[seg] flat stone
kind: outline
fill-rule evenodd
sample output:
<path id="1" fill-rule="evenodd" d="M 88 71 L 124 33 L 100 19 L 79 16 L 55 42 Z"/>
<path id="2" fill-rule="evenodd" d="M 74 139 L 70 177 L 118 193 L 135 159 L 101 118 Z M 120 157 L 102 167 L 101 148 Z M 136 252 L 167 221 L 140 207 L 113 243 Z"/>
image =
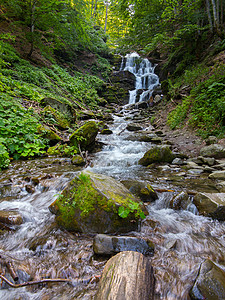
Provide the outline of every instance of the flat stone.
<path id="1" fill-rule="evenodd" d="M 150 241 L 148 242 L 140 238 L 135 237 L 123 236 L 111 236 L 103 234 L 97 234 L 94 239 L 93 244 L 93 249 L 95 253 L 95 254 L 106 255 L 110 255 L 124 251 L 136 251 L 145 255 L 152 255 L 154 251 L 154 244 Z"/>
<path id="2" fill-rule="evenodd" d="M 221 171 L 216 171 L 210 174 L 209 177 L 211 179 L 223 179 L 221 180 L 225 179 L 225 170 Z"/>

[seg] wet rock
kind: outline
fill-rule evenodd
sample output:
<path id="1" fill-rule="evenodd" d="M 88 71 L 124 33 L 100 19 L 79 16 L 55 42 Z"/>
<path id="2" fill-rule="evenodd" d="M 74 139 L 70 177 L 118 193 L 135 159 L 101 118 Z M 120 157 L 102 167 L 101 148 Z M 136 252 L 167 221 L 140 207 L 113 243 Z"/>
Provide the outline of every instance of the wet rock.
<path id="1" fill-rule="evenodd" d="M 223 182 L 219 182 L 216 186 L 216 187 L 221 193 L 224 192 L 225 192 L 225 181 L 221 181 Z"/>
<path id="2" fill-rule="evenodd" d="M 211 261 L 207 259 L 207 260 L 202 263 L 200 267 L 199 273 L 192 288 L 190 292 L 190 295 L 191 299 L 198 299 L 200 300 L 205 299 L 220 300 L 225 299 L 225 272 L 217 266 Z"/>
<path id="3" fill-rule="evenodd" d="M 211 157 L 213 158 L 207 157 L 201 157 L 201 159 L 203 162 L 203 163 L 208 165 L 209 166 L 213 166 L 215 163 L 215 158 Z"/>
<path id="4" fill-rule="evenodd" d="M 144 300 L 152 300 L 154 297 L 155 284 L 155 280 L 152 267 L 149 259 L 142 254 L 137 252 L 131 251 L 125 251 L 118 254 L 112 257 L 107 263 L 103 271 L 99 285 L 99 287 L 95 297 L 95 300 L 111 299 L 116 300 L 120 300 L 124 299 L 135 300 L 139 299 Z"/>
<path id="5" fill-rule="evenodd" d="M 114 120 L 113 117 L 110 113 L 105 113 L 102 118 L 103 120 L 109 122 Z"/>
<path id="6" fill-rule="evenodd" d="M 224 221 L 225 219 L 225 193 L 197 193 L 194 197 L 193 202 L 197 208 L 199 212 L 200 215 L 211 217 L 220 221 Z"/>
<path id="7" fill-rule="evenodd" d="M 142 130 L 142 127 L 140 125 L 133 123 L 131 123 L 127 125 L 126 129 L 129 131 L 137 131 Z"/>
<path id="8" fill-rule="evenodd" d="M 114 133 L 111 131 L 113 130 L 107 129 L 103 129 L 100 133 L 100 134 L 107 135 Z"/>
<path id="9" fill-rule="evenodd" d="M 183 165 L 184 163 L 183 159 L 179 158 L 175 158 L 172 162 L 172 164 L 177 165 Z"/>
<path id="10" fill-rule="evenodd" d="M 79 143 L 81 148 L 83 150 L 87 150 L 91 148 L 93 148 L 96 136 L 97 136 L 98 131 L 98 127 L 95 121 L 87 121 L 87 122 L 73 133 L 70 137 L 70 144 L 73 145 L 78 146 Z"/>
<path id="11" fill-rule="evenodd" d="M 143 158 L 140 159 L 138 163 L 144 166 L 147 166 L 153 163 L 155 163 L 166 162 L 171 163 L 175 157 L 171 150 L 169 146 L 165 145 L 161 145 L 163 146 L 155 146 L 153 147 L 144 154 Z"/>
<path id="12" fill-rule="evenodd" d="M 0 229 L 1 227 L 1 222 L 4 225 L 21 225 L 23 222 L 22 216 L 16 211 L 7 211 L 1 210 L 0 213 Z"/>
<path id="13" fill-rule="evenodd" d="M 26 191 L 29 193 L 34 193 L 35 191 L 35 190 L 34 186 L 33 186 L 29 184 L 25 186 Z"/>
<path id="14" fill-rule="evenodd" d="M 200 151 L 200 155 L 206 157 L 223 158 L 225 158 L 225 148 L 221 145 L 217 144 L 213 144 L 208 146 L 203 147 Z"/>
<path id="15" fill-rule="evenodd" d="M 71 160 L 72 162 L 72 164 L 76 165 L 81 166 L 85 165 L 86 162 L 85 162 L 84 158 L 80 155 L 74 155 Z"/>
<path id="16" fill-rule="evenodd" d="M 138 197 L 144 202 L 152 202 L 159 198 L 158 197 L 157 193 L 156 193 L 151 185 L 147 183 L 136 181 L 130 180 L 122 181 L 122 183 L 128 188 L 131 193 Z"/>
<path id="17" fill-rule="evenodd" d="M 224 180 L 225 178 L 225 170 L 221 170 L 223 171 L 216 171 L 210 174 L 209 177 L 211 179 L 219 179 Z"/>
<path id="18" fill-rule="evenodd" d="M 142 108 L 147 108 L 148 107 L 148 103 L 144 101 L 140 101 L 142 102 L 138 102 L 135 104 L 135 108 L 139 109 Z"/>
<path id="19" fill-rule="evenodd" d="M 124 251 L 135 251 L 141 253 L 145 255 L 152 255 L 154 251 L 154 245 L 151 241 L 147 242 L 141 238 L 124 236 L 110 236 L 103 234 L 99 234 L 95 236 L 93 243 L 93 249 L 96 254 L 105 255 L 110 255 Z"/>
<path id="20" fill-rule="evenodd" d="M 49 210 L 56 215 L 56 221 L 58 225 L 70 231 L 90 233 L 104 233 L 127 232 L 138 229 L 138 226 L 140 219 L 145 217 L 143 209 L 147 215 L 146 209 L 141 204 L 139 200 L 132 195 L 126 187 L 111 177 L 86 171 L 76 176 L 63 191 L 60 197 L 50 205 Z"/>
<path id="21" fill-rule="evenodd" d="M 176 210 L 180 210 L 183 209 L 183 210 L 187 209 L 187 208 L 191 203 L 191 201 L 188 194 L 186 192 L 182 192 L 177 195 L 173 197 L 169 204 L 169 207 Z"/>

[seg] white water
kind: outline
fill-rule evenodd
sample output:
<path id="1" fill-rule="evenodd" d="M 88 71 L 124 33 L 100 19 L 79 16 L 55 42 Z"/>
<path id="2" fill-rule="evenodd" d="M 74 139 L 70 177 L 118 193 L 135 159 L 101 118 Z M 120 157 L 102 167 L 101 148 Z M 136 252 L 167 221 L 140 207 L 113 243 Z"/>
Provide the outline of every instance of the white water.
<path id="1" fill-rule="evenodd" d="M 129 104 L 133 104 L 137 102 L 146 101 L 150 98 L 155 87 L 159 85 L 159 80 L 158 76 L 154 73 L 154 68 L 155 68 L 147 58 L 141 58 L 138 54 L 134 52 L 135 53 L 127 54 L 125 57 L 126 62 L 124 67 L 124 58 L 122 61 L 121 65 L 121 69 L 123 68 L 124 71 L 128 71 L 135 75 L 136 80 L 135 83 L 135 90 L 129 91 L 130 95 L 129 100 Z M 139 98 L 140 99 L 136 99 L 138 91 L 141 91 Z"/>

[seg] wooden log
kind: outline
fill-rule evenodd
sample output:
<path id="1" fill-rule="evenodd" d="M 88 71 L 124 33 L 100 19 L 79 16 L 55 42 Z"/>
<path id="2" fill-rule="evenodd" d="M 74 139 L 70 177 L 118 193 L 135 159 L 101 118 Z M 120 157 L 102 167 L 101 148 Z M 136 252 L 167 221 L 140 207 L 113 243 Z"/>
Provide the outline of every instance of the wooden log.
<path id="1" fill-rule="evenodd" d="M 95 300 L 135 300 L 139 299 L 144 300 L 153 300 L 154 298 L 155 280 L 151 264 L 150 259 L 146 257 L 142 254 L 134 251 L 124 251 L 112 257 L 107 263 L 105 267 L 100 281 L 98 290 L 95 297 Z"/>

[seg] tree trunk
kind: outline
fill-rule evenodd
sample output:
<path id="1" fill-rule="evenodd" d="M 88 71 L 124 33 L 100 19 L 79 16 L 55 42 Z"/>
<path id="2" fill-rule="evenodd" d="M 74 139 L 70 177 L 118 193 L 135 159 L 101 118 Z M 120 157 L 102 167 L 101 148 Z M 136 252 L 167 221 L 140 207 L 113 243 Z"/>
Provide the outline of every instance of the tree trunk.
<path id="1" fill-rule="evenodd" d="M 34 17 L 35 11 L 35 7 L 36 1 L 30 1 L 30 34 L 31 32 L 30 50 L 28 54 L 28 57 L 32 57 L 31 56 L 33 52 L 34 46 L 34 36 L 35 16 Z"/>
<path id="2" fill-rule="evenodd" d="M 213 32 L 213 27 L 211 15 L 210 10 L 210 5 L 209 0 L 206 0 L 206 7 L 208 19 L 209 24 L 210 28 L 210 32 Z"/>
<path id="3" fill-rule="evenodd" d="M 94 300 L 122 300 L 126 299 L 133 300 L 153 300 L 154 298 L 155 280 L 152 267 L 149 259 L 142 254 L 137 252 L 131 251 L 124 251 L 112 257 L 107 263 L 103 271 L 99 285 L 99 287 Z"/>

